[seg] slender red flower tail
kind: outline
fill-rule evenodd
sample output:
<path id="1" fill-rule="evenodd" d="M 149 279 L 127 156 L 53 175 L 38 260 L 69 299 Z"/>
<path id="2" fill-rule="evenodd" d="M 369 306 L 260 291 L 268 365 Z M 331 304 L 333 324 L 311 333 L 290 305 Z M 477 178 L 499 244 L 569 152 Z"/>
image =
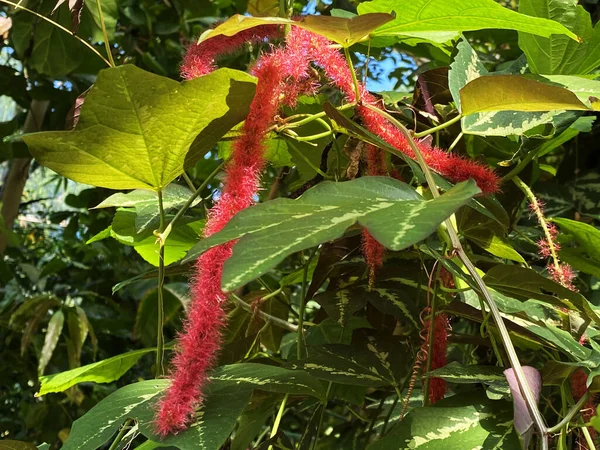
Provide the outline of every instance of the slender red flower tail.
<path id="1" fill-rule="evenodd" d="M 533 197 L 529 206 L 530 209 L 537 219 L 541 227 L 544 231 L 544 237 L 537 241 L 538 251 L 539 255 L 543 258 L 550 258 L 547 267 L 548 273 L 553 280 L 568 289 L 577 292 L 577 289 L 572 281 L 577 277 L 570 264 L 560 262 L 558 253 L 561 245 L 557 242 L 558 230 L 554 224 L 547 222 L 544 213 L 544 203 L 537 198 Z"/>
<path id="2" fill-rule="evenodd" d="M 429 167 L 448 178 L 451 182 L 460 182 L 471 178 L 475 180 L 477 184 L 484 194 L 490 194 L 499 191 L 499 179 L 493 171 L 476 162 L 446 152 L 438 148 L 432 147 L 422 142 L 416 143 Z M 299 40 L 304 40 L 310 43 L 312 60 L 320 66 L 331 81 L 344 95 L 348 102 L 356 102 L 356 95 L 351 71 L 344 57 L 326 38 L 296 27 L 292 27 L 292 33 L 296 34 Z M 415 158 L 415 154 L 401 131 L 377 113 L 363 106 L 358 106 L 357 111 L 367 129 L 375 134 L 410 158 Z M 368 92 L 365 86 L 359 85 L 359 92 L 361 102 L 379 107 L 376 98 Z"/>
<path id="3" fill-rule="evenodd" d="M 381 244 L 365 229 L 362 232 L 362 251 L 369 269 L 369 285 L 374 286 L 376 272 L 383 264 L 385 252 L 385 247 Z M 385 155 L 380 149 L 372 145 L 366 146 L 367 160 L 367 174 L 370 176 L 378 176 L 385 175 L 387 171 L 385 161 Z"/>
<path id="4" fill-rule="evenodd" d="M 428 356 L 431 358 L 431 371 L 445 366 L 447 362 L 448 334 L 450 329 L 450 325 L 447 315 L 442 313 L 437 315 L 434 319 L 433 336 L 429 337 L 427 343 L 431 338 L 433 341 L 432 354 Z M 444 398 L 446 391 L 446 384 L 445 380 L 438 378 L 431 378 L 429 386 L 429 403 L 433 404 Z M 424 325 L 429 333 L 430 321 L 426 320 Z"/>
<path id="5" fill-rule="evenodd" d="M 587 392 L 587 385 L 588 375 L 583 369 L 578 369 L 570 376 L 571 390 L 572 394 L 575 401 L 579 401 Z M 598 402 L 598 399 L 596 395 L 592 395 L 584 405 L 581 411 L 582 418 L 585 422 L 589 422 L 591 418 L 595 415 L 596 408 L 595 407 Z M 577 444 L 579 449 L 588 450 L 589 448 L 584 437 L 580 435 L 577 439 Z M 597 442 L 597 438 L 598 434 L 593 427 L 588 427 L 588 430 L 594 442 Z M 579 341 L 579 345 L 585 345 L 587 338 L 584 334 Z"/>
<path id="6" fill-rule="evenodd" d="M 215 65 L 217 58 L 223 55 L 235 52 L 238 48 L 247 43 L 265 42 L 280 36 L 280 27 L 276 25 L 262 25 L 246 30 L 242 31 L 232 36 L 219 35 L 199 43 L 191 44 L 188 48 L 181 65 L 181 74 L 184 79 L 189 80 L 209 73 L 216 69 Z"/>
<path id="7" fill-rule="evenodd" d="M 225 323 L 223 304 L 226 297 L 220 287 L 223 264 L 231 255 L 233 242 L 209 250 L 200 257 L 196 265 L 197 273 L 191 288 L 192 300 L 183 331 L 178 340 L 177 352 L 172 362 L 174 368 L 168 390 L 159 403 L 155 421 L 156 431 L 163 436 L 184 429 L 191 419 L 196 408 L 202 401 L 203 390 L 208 379 L 208 371 L 214 366 L 221 341 L 221 330 Z M 233 146 L 233 156 L 227 167 L 222 194 L 210 212 L 204 234 L 208 236 L 221 230 L 236 213 L 253 204 L 259 185 L 261 172 L 264 166 L 264 138 L 279 109 L 282 99 L 292 102 L 291 96 L 299 94 L 300 90 L 289 87 L 294 84 L 304 84 L 309 77 L 309 62 L 304 48 L 289 40 L 286 47 L 276 49 L 271 53 L 261 56 L 250 72 L 258 78 L 256 94 L 242 129 L 242 133 Z"/>
<path id="8" fill-rule="evenodd" d="M 578 401 L 587 391 L 586 382 L 587 384 L 588 375 L 581 369 L 577 369 L 571 376 L 570 383 L 571 381 L 571 390 L 575 401 Z M 584 421 L 587 422 L 594 416 L 596 410 L 595 405 L 597 402 L 595 396 L 591 396 L 584 405 L 581 411 L 581 415 Z M 578 448 L 588 450 L 589 448 L 585 439 L 580 435 L 577 439 Z M 598 434 L 593 427 L 588 427 L 588 431 L 593 439 L 596 443 Z"/>

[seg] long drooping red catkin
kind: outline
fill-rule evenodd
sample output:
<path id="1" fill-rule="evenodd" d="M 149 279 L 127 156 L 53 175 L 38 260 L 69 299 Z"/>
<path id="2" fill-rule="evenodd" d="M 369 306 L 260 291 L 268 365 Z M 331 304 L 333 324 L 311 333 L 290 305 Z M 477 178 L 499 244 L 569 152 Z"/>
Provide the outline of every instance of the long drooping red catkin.
<path id="1" fill-rule="evenodd" d="M 292 26 L 284 48 L 275 48 L 271 53 L 261 56 L 251 71 L 258 79 L 257 91 L 242 129 L 241 137 L 234 143 L 232 158 L 227 167 L 225 180 L 221 195 L 210 213 L 205 231 L 206 237 L 218 231 L 238 212 L 251 205 L 258 190 L 260 174 L 264 166 L 264 138 L 281 105 L 294 105 L 297 96 L 304 93 L 312 93 L 317 89 L 310 76 L 309 63 L 313 60 L 343 93 L 349 102 L 356 101 L 350 69 L 341 55 L 325 38 Z M 220 332 L 226 320 L 222 306 L 225 296 L 220 287 L 223 264 L 230 257 L 233 244 L 229 243 L 210 250 L 202 255 L 197 262 L 197 273 L 192 286 L 192 300 L 173 362 L 174 369 L 171 378 L 171 384 L 160 403 L 156 419 L 156 430 L 162 435 L 176 432 L 186 427 L 202 397 L 203 388 L 208 378 L 207 371 L 213 366 L 221 339 Z M 231 37 L 220 36 L 190 47 L 182 65 L 182 76 L 188 80 L 215 70 L 215 60 L 219 55 L 230 52 L 248 41 L 263 41 L 280 33 L 276 27 L 266 26 L 248 30 Z M 477 164 L 419 144 L 430 166 L 455 182 L 473 177 L 484 192 L 493 192 L 497 187 L 497 180 L 493 172 Z M 398 130 L 374 112 L 359 106 L 358 111 L 368 128 L 409 156 L 414 156 L 407 142 Z M 360 101 L 373 104 L 377 101 L 361 85 Z M 375 264 L 383 258 L 374 253 L 371 257 Z M 437 352 L 445 358 L 445 348 Z M 445 338 L 435 338 L 442 344 Z"/>
<path id="2" fill-rule="evenodd" d="M 302 91 L 290 85 L 307 85 L 309 63 L 305 49 L 289 40 L 287 45 L 261 57 L 250 72 L 258 78 L 257 91 L 242 129 L 241 137 L 234 143 L 232 158 L 227 167 L 221 196 L 211 210 L 204 233 L 208 236 L 221 230 L 234 215 L 252 204 L 259 187 L 260 174 L 264 166 L 264 137 L 282 102 L 293 103 L 293 96 Z M 231 255 L 233 243 L 228 243 L 207 251 L 198 260 L 196 265 L 197 273 L 191 289 L 192 299 L 183 331 L 179 337 L 177 352 L 172 362 L 174 367 L 169 388 L 159 404 L 159 408 L 155 421 L 157 431 L 163 436 L 184 429 L 191 418 L 197 405 L 202 402 L 203 389 L 208 377 L 208 371 L 214 364 L 221 340 L 221 330 L 225 322 L 225 314 L 222 306 L 225 296 L 220 287 L 223 264 Z M 193 68 L 189 65 L 186 70 L 191 74 Z"/>
<path id="3" fill-rule="evenodd" d="M 571 390 L 572 394 L 575 401 L 579 401 L 586 393 L 588 389 L 587 386 L 588 375 L 583 369 L 578 369 L 570 376 Z M 590 397 L 581 410 L 581 415 L 586 424 L 595 414 L 597 401 L 597 397 L 595 394 Z M 589 448 L 585 439 L 581 434 L 577 439 L 578 448 L 582 450 L 588 450 Z M 597 441 L 598 432 L 592 427 L 587 427 L 590 435 L 594 441 Z M 579 343 L 584 346 L 587 341 L 587 337 L 585 335 L 580 338 Z"/>
<path id="4" fill-rule="evenodd" d="M 381 244 L 365 229 L 362 232 L 362 251 L 369 269 L 369 284 L 373 286 L 376 272 L 383 264 L 385 252 L 385 247 Z M 367 174 L 370 176 L 381 176 L 386 174 L 386 170 L 385 159 L 383 151 L 371 144 L 366 147 L 367 159 Z"/>
<path id="5" fill-rule="evenodd" d="M 432 354 L 428 355 L 431 361 L 431 371 L 445 366 L 447 362 L 448 334 L 450 329 L 450 324 L 446 314 L 442 313 L 435 316 L 433 326 L 433 336 L 430 335 L 430 319 L 425 320 L 423 326 L 426 331 L 426 338 L 423 344 L 426 347 L 431 340 L 433 342 L 432 349 Z M 444 398 L 446 391 L 446 382 L 440 378 L 431 378 L 429 382 L 429 403 L 433 404 Z"/>
<path id="6" fill-rule="evenodd" d="M 417 142 L 417 145 L 429 167 L 454 182 L 464 181 L 470 178 L 474 179 L 483 193 L 490 194 L 499 190 L 499 180 L 493 171 L 475 162 L 430 146 L 422 142 Z M 345 59 L 340 52 L 333 47 L 331 42 L 325 38 L 305 30 L 294 28 L 292 32 L 297 33 L 299 39 L 310 41 L 312 59 L 321 68 L 336 87 L 342 91 L 347 101 L 352 102 L 356 101 L 356 94 L 351 71 Z M 366 128 L 409 157 L 415 158 L 414 152 L 400 130 L 390 123 L 385 118 L 368 108 L 359 105 L 356 110 L 364 122 Z M 374 96 L 369 93 L 363 85 L 359 85 L 360 97 L 361 102 L 377 106 L 378 102 Z"/>
<path id="7" fill-rule="evenodd" d="M 198 44 L 193 44 L 189 46 L 182 62 L 181 69 L 182 78 L 189 80 L 209 73 L 216 69 L 215 63 L 218 57 L 235 52 L 238 48 L 247 43 L 264 42 L 275 38 L 280 35 L 280 28 L 276 25 L 263 25 L 242 31 L 232 36 L 219 35 L 204 41 Z"/>

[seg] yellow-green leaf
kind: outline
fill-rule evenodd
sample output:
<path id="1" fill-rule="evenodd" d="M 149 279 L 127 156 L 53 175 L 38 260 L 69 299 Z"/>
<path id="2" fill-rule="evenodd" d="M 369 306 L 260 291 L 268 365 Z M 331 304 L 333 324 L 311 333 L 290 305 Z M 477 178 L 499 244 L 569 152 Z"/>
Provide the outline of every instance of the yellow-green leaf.
<path id="1" fill-rule="evenodd" d="M 101 71 L 94 86 L 86 97 L 77 126 L 73 131 L 55 131 L 30 134 L 23 137 L 31 152 L 39 163 L 74 181 L 114 189 L 162 189 L 183 172 L 184 168 L 194 164 L 230 129 L 245 118 L 255 92 L 255 78 L 243 72 L 229 69 L 221 69 L 203 77 L 181 83 L 141 70 L 131 64 Z"/>
<path id="2" fill-rule="evenodd" d="M 293 25 L 321 35 L 345 47 L 349 47 L 355 43 L 365 39 L 378 27 L 392 20 L 394 15 L 386 13 L 376 13 L 348 18 L 344 17 L 320 16 L 307 15 L 298 20 L 293 20 L 277 17 L 253 17 L 236 14 L 217 27 L 202 34 L 199 42 L 221 35 L 232 36 L 244 30 L 263 25 Z"/>
<path id="3" fill-rule="evenodd" d="M 577 110 L 590 110 L 578 99 L 575 94 L 564 88 L 543 83 L 517 75 L 499 75 L 497 76 L 481 76 L 468 83 L 460 92 L 462 111 L 464 115 L 488 111 L 530 111 Z"/>

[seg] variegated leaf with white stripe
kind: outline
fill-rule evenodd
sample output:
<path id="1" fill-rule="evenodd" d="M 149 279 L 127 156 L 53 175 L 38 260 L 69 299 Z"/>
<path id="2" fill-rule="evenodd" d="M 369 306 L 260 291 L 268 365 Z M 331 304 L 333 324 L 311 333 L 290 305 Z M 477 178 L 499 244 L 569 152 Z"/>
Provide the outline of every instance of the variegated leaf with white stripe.
<path id="1" fill-rule="evenodd" d="M 401 250 L 426 238 L 446 219 L 480 191 L 472 180 L 458 184 L 436 200 L 426 201 L 408 185 L 388 177 L 364 177 L 350 181 L 337 183 L 324 182 L 309 190 L 297 200 L 281 198 L 251 207 L 237 214 L 222 230 L 197 244 L 189 253 L 186 260 L 194 258 L 211 247 L 236 239 L 240 239 L 234 248 L 232 257 L 225 263 L 221 287 L 226 291 L 231 291 L 249 282 L 274 267 L 289 255 L 341 237 L 348 228 L 357 223 L 367 229 L 376 240 L 392 250 Z"/>
<path id="2" fill-rule="evenodd" d="M 369 446 L 368 450 L 406 450 L 410 449 L 429 450 L 438 450 L 517 449 L 521 448 L 518 438 L 513 428 L 511 403 L 504 401 L 490 401 L 482 395 L 475 395 L 471 396 L 465 393 L 440 401 L 434 407 L 416 408 L 409 413 L 403 421 L 399 423 L 386 435 Z"/>

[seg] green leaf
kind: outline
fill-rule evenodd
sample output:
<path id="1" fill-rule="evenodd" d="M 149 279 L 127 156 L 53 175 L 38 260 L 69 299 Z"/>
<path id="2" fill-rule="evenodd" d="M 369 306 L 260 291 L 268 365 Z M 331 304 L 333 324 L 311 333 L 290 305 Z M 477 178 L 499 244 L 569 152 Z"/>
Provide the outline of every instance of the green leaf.
<path id="1" fill-rule="evenodd" d="M 156 323 L 158 315 L 158 289 L 151 289 L 142 299 L 139 304 L 135 322 L 134 331 L 133 335 L 135 339 L 140 339 L 143 344 L 148 346 L 152 345 L 156 342 L 157 334 L 157 330 Z M 163 307 L 164 325 L 169 324 L 177 315 L 182 308 L 183 302 L 180 293 L 173 289 L 168 284 L 163 287 Z"/>
<path id="2" fill-rule="evenodd" d="M 340 183 L 324 182 L 309 190 L 296 200 L 278 199 L 254 206 L 239 213 L 221 231 L 202 241 L 191 250 L 185 260 L 190 260 L 213 246 L 235 239 L 240 239 L 234 247 L 232 257 L 225 263 L 222 282 L 223 290 L 229 291 L 243 285 L 268 271 L 291 254 L 337 238 L 342 236 L 347 228 L 357 223 L 369 230 L 373 237 L 389 249 L 400 250 L 416 243 L 430 235 L 441 223 L 479 191 L 473 180 L 458 184 L 440 198 L 426 202 L 408 185 L 390 178 L 380 177 L 362 177 L 354 180 Z"/>
<path id="3" fill-rule="evenodd" d="M 0 441 L 0 450 L 37 450 L 37 447 L 33 444 L 26 442 L 19 441 L 13 440 L 4 439 Z"/>
<path id="4" fill-rule="evenodd" d="M 203 77 L 180 83 L 173 80 L 146 72 L 132 65 L 125 65 L 101 71 L 95 84 L 87 96 L 76 128 L 71 131 L 55 131 L 30 134 L 23 137 L 38 162 L 66 177 L 78 182 L 115 189 L 163 189 L 187 167 L 193 165 L 230 129 L 245 118 L 255 91 L 255 79 L 248 74 L 230 69 L 221 69 Z"/>
<path id="5" fill-rule="evenodd" d="M 407 375 L 409 368 L 405 358 L 400 356 L 403 352 L 398 350 L 403 348 L 398 341 L 387 340 L 379 337 L 368 336 L 351 346 L 335 344 L 312 346 L 307 347 L 308 358 L 290 363 L 291 367 L 303 370 L 320 379 L 347 385 L 376 387 L 389 385 L 398 386 L 402 378 Z"/>
<path id="6" fill-rule="evenodd" d="M 481 396 L 462 394 L 451 398 L 439 401 L 435 406 L 414 409 L 386 435 L 369 446 L 367 450 L 403 450 L 414 449 L 427 450 L 450 449 L 517 449 L 521 448 L 518 438 L 513 429 L 512 422 L 512 405 L 505 401 L 491 401 Z"/>
<path id="7" fill-rule="evenodd" d="M 101 361 L 56 374 L 41 376 L 39 379 L 41 386 L 39 392 L 35 395 L 38 397 L 51 393 L 62 392 L 75 385 L 84 382 L 107 383 L 117 380 L 124 374 L 144 355 L 156 351 L 152 348 L 137 350 L 118 355 Z"/>
<path id="8" fill-rule="evenodd" d="M 251 404 L 246 411 L 242 415 L 239 420 L 239 424 L 231 443 L 231 450 L 246 450 L 251 447 L 251 444 L 255 437 L 258 436 L 268 418 L 272 415 L 274 409 L 279 399 L 275 395 L 267 398 L 257 406 Z"/>
<path id="9" fill-rule="evenodd" d="M 279 17 L 253 17 L 236 14 L 217 27 L 202 34 L 199 41 L 201 42 L 219 35 L 232 36 L 244 30 L 263 25 L 293 25 L 321 35 L 343 46 L 348 47 L 367 38 L 376 28 L 392 20 L 395 16 L 385 13 L 377 13 L 360 16 L 350 17 L 338 17 L 319 15 L 312 15 L 302 16 L 298 21 Z"/>
<path id="10" fill-rule="evenodd" d="M 517 251 L 513 249 L 506 236 L 506 231 L 497 221 L 483 215 L 471 209 L 463 208 L 457 215 L 457 220 L 459 231 L 470 240 L 491 254 L 500 258 L 504 258 L 523 263 L 526 261 L 523 258 Z"/>
<path id="11" fill-rule="evenodd" d="M 501 367 L 494 366 L 472 365 L 465 366 L 455 361 L 453 361 L 445 366 L 427 373 L 423 376 L 430 378 L 441 378 L 447 381 L 458 384 L 481 383 L 488 383 L 507 382 Z"/>
<path id="12" fill-rule="evenodd" d="M 600 324 L 600 318 L 591 306 L 587 299 L 580 294 L 572 291 L 530 269 L 517 266 L 496 265 L 487 272 L 483 279 L 488 286 L 509 296 L 524 300 L 537 299 L 556 306 L 578 311 L 595 323 Z"/>
<path id="13" fill-rule="evenodd" d="M 570 264 L 576 269 L 593 275 L 600 278 L 600 231 L 594 227 L 585 223 L 563 218 L 556 218 L 551 220 L 559 226 L 562 232 L 571 235 L 578 246 L 577 248 L 562 246 L 559 254 L 561 259 Z"/>
<path id="14" fill-rule="evenodd" d="M 581 38 L 580 42 L 574 41 L 568 37 L 556 35 L 548 37 L 541 37 L 522 32 L 519 33 L 519 46 L 527 56 L 528 63 L 532 72 L 548 75 L 553 74 L 587 74 L 600 65 L 600 26 L 592 27 L 592 21 L 590 15 L 583 6 L 572 0 L 521 0 L 519 4 L 519 12 L 531 16 L 539 17 L 558 21 Z"/>
<path id="15" fill-rule="evenodd" d="M 436 32 L 457 32 L 487 29 L 507 29 L 521 31 L 548 37 L 553 34 L 566 35 L 575 40 L 577 36 L 562 25 L 554 21 L 526 16 L 501 6 L 493 0 L 471 0 L 467 2 L 460 0 L 416 0 L 408 2 L 400 2 L 396 0 L 376 0 L 360 3 L 357 9 L 360 15 L 379 12 L 396 12 L 396 18 L 392 21 L 379 27 L 372 35 L 377 36 L 407 36 L 422 37 L 423 33 Z"/>
<path id="16" fill-rule="evenodd" d="M 154 266 L 158 266 L 159 258 L 159 246 L 156 238 L 153 234 L 151 230 L 147 229 L 139 234 L 136 229 L 137 214 L 131 209 L 118 209 L 114 217 L 109 235 L 123 244 L 133 246 L 136 251 L 148 262 Z M 205 222 L 204 220 L 183 224 L 181 220 L 173 229 L 165 241 L 164 258 L 164 262 L 166 266 L 183 258 L 188 250 L 198 241 L 199 233 Z"/>
<path id="17" fill-rule="evenodd" d="M 450 91 L 459 111 L 461 110 L 460 90 L 470 82 L 481 76 L 488 74 L 488 72 L 476 53 L 467 40 L 463 37 L 457 45 L 457 53 L 450 67 L 448 75 L 448 83 Z"/>
<path id="18" fill-rule="evenodd" d="M 113 393 L 98 403 L 82 417 L 74 422 L 69 436 L 62 449 L 69 450 L 98 448 L 110 438 L 127 418 L 137 419 L 141 433 L 162 445 L 172 445 L 182 450 L 190 450 L 200 448 L 207 450 L 218 450 L 231 432 L 239 415 L 248 403 L 251 394 L 250 390 L 235 390 L 218 382 L 211 383 L 208 387 L 205 401 L 197 412 L 197 418 L 186 431 L 168 437 L 162 441 L 153 433 L 154 425 L 155 403 L 161 394 L 168 386 L 169 380 L 148 380 L 126 386 Z"/>
<path id="19" fill-rule="evenodd" d="M 462 130 L 465 134 L 488 135 L 495 136 L 522 135 L 534 128 L 552 121 L 554 117 L 561 113 L 556 111 L 549 112 L 492 111 L 473 114 L 463 117 L 461 121 Z M 468 83 L 484 75 L 488 75 L 488 71 L 483 65 L 478 56 L 467 40 L 463 37 L 457 46 L 457 53 L 451 66 L 448 77 L 449 87 L 457 107 L 461 110 L 460 90 Z M 506 70 L 507 74 L 522 73 L 523 67 L 516 62 Z"/>
<path id="20" fill-rule="evenodd" d="M 136 216 L 135 220 L 136 232 L 140 233 L 147 230 L 152 230 L 158 227 L 159 215 L 158 194 L 153 191 L 140 189 L 125 193 L 117 193 L 110 196 L 95 207 L 94 209 L 112 207 L 128 207 L 135 208 Z M 183 186 L 175 184 L 169 184 L 163 191 L 163 206 L 165 213 L 172 209 L 177 209 L 184 205 L 193 194 L 189 189 Z M 199 203 L 200 199 L 196 199 L 191 206 L 194 206 Z"/>
<path id="21" fill-rule="evenodd" d="M 467 115 L 480 112 L 493 111 L 519 111 L 534 112 L 560 110 L 589 110 L 589 108 L 580 101 L 575 94 L 561 87 L 545 84 L 535 80 L 516 75 L 499 75 L 495 76 L 484 76 L 476 78 L 460 90 L 460 95 L 463 115 Z"/>
<path id="22" fill-rule="evenodd" d="M 27 53 L 28 65 L 40 73 L 52 77 L 60 77 L 72 72 L 80 66 L 82 58 L 97 59 L 101 61 L 97 56 L 89 54 L 87 49 L 67 33 L 57 27 L 53 24 L 43 20 L 39 20 L 33 15 L 28 12 L 19 12 L 13 16 L 13 26 L 11 32 L 11 39 L 14 43 L 17 53 L 23 58 Z M 69 29 L 71 25 L 71 16 L 68 8 L 60 8 L 52 18 L 52 19 L 61 25 Z M 47 0 L 37 9 L 41 14 L 48 17 L 56 1 Z"/>
<path id="23" fill-rule="evenodd" d="M 599 405 L 596 409 L 596 414 L 590 419 L 590 423 L 592 426 L 596 431 L 600 431 L 600 407 Z"/>
<path id="24" fill-rule="evenodd" d="M 562 75 L 545 75 L 541 76 L 536 76 L 536 79 L 545 82 L 547 81 L 553 84 L 561 85 L 575 94 L 579 100 L 595 110 L 600 109 L 597 98 L 600 96 L 600 81 L 578 76 Z"/>
<path id="25" fill-rule="evenodd" d="M 114 39 L 114 34 L 119 14 L 119 8 L 116 0 L 101 0 L 102 16 L 109 40 Z M 92 36 L 93 39 L 98 42 L 103 41 L 104 37 L 102 33 L 102 21 L 99 14 L 97 0 L 85 0 L 84 5 L 85 9 L 83 13 L 85 15 L 89 15 L 95 25 L 96 31 Z M 82 18 L 82 28 L 86 25 Z"/>
<path id="26" fill-rule="evenodd" d="M 351 316 L 343 326 L 338 322 L 330 318 L 325 319 L 317 325 L 309 328 L 304 336 L 307 345 L 314 346 L 320 346 L 326 344 L 343 344 L 350 345 L 354 331 L 358 329 L 373 328 L 365 318 L 361 317 Z"/>
<path id="27" fill-rule="evenodd" d="M 276 167 L 292 166 L 294 165 L 291 158 L 288 147 L 284 139 L 278 139 L 273 138 L 265 140 L 265 151 L 264 158 Z M 229 140 L 227 141 L 220 141 L 218 144 L 219 152 L 218 154 L 219 158 L 227 160 L 231 157 L 233 150 L 232 146 L 233 141 Z"/>
<path id="28" fill-rule="evenodd" d="M 320 382 L 305 372 L 297 370 L 291 370 L 280 367 L 253 363 L 239 363 L 241 364 L 228 365 L 217 368 L 211 376 L 211 380 L 220 382 L 221 385 L 226 386 L 233 391 L 243 388 L 257 389 L 263 391 L 277 393 L 287 393 L 301 395 L 309 395 L 322 400 L 325 399 L 326 390 Z"/>
<path id="29" fill-rule="evenodd" d="M 524 333 L 534 335 L 542 339 L 541 343 L 554 349 L 558 349 L 570 358 L 580 361 L 589 359 L 591 350 L 579 344 L 568 331 L 563 330 L 553 325 L 561 319 L 556 315 L 554 306 L 550 306 L 542 301 L 527 299 L 523 301 L 524 297 L 514 298 L 504 295 L 496 290 L 490 289 L 492 297 L 505 318 L 522 328 Z M 480 300 L 474 291 L 469 291 L 462 294 L 465 303 L 480 311 Z M 533 336 L 520 335 L 530 341 Z"/>
<path id="30" fill-rule="evenodd" d="M 65 319 L 62 310 L 57 310 L 52 316 L 48 324 L 44 342 L 40 355 L 38 365 L 38 373 L 42 375 L 44 370 L 51 358 L 55 348 L 61 335 Z"/>
<path id="31" fill-rule="evenodd" d="M 354 350 L 346 345 L 333 345 L 325 347 L 311 347 L 309 357 L 301 361 L 291 363 L 289 367 L 306 371 L 317 378 L 337 383 L 357 386 L 378 387 L 391 384 L 384 378 L 373 368 L 369 366 L 369 362 L 360 361 L 361 358 L 354 354 Z"/>
<path id="32" fill-rule="evenodd" d="M 415 306 L 414 302 L 406 301 L 408 297 L 402 289 L 398 289 L 397 282 L 383 282 L 379 281 L 374 287 L 366 284 L 355 284 L 344 289 L 333 291 L 327 291 L 314 297 L 314 300 L 324 308 L 331 319 L 336 320 L 341 326 L 345 325 L 352 315 L 363 308 L 368 302 L 383 313 L 392 315 L 402 319 L 404 327 L 411 324 L 416 328 L 420 328 L 419 311 Z"/>

